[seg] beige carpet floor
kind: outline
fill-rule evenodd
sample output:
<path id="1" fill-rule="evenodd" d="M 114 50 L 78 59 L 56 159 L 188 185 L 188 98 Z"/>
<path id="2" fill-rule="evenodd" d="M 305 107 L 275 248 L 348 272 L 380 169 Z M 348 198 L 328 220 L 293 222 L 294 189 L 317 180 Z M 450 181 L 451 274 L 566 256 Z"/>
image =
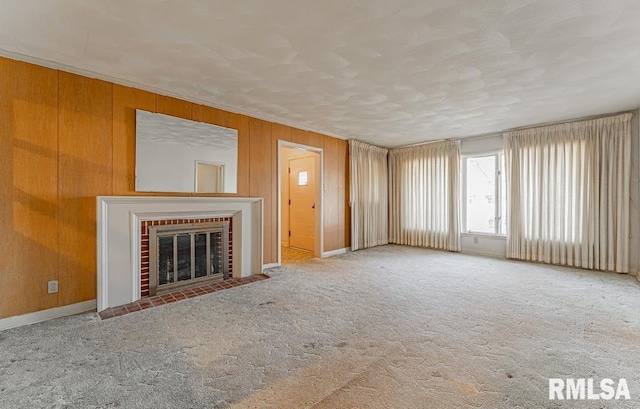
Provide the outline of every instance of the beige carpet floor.
<path id="1" fill-rule="evenodd" d="M 634 277 L 479 257 L 398 246 L 386 246 L 324 259 L 317 259 L 269 270 L 271 279 L 103 321 L 92 313 L 0 332 L 0 408 L 491 408 L 640 408 L 640 284 Z M 548 378 L 626 378 L 632 399 L 628 401 L 548 401 Z"/>

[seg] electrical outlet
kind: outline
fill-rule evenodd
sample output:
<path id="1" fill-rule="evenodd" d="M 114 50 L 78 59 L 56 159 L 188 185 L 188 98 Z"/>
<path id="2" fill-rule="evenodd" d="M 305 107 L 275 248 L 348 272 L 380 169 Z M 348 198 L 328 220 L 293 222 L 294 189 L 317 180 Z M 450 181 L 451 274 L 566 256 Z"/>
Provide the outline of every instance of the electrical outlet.
<path id="1" fill-rule="evenodd" d="M 478 244 L 478 237 L 474 237 L 473 239 L 473 243 L 476 244 Z"/>
<path id="2" fill-rule="evenodd" d="M 48 282 L 48 293 L 50 294 L 57 293 L 58 291 L 58 282 L 57 280 L 53 280 Z"/>

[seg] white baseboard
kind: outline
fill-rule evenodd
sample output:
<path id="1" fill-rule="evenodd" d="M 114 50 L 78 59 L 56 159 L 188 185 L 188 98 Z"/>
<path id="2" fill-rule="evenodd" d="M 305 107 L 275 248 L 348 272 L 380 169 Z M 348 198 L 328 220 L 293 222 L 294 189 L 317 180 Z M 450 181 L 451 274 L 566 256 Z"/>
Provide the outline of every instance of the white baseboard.
<path id="1" fill-rule="evenodd" d="M 97 304 L 95 299 L 88 301 L 50 309 L 39 311 L 32 313 L 17 316 L 0 319 L 0 331 L 8 329 L 37 323 L 57 318 L 73 315 L 90 311 L 95 311 Z"/>
<path id="2" fill-rule="evenodd" d="M 280 266 L 280 264 L 278 263 L 271 263 L 267 264 L 263 264 L 263 270 L 266 269 L 267 269 Z"/>
<path id="3" fill-rule="evenodd" d="M 344 248 L 338 249 L 326 252 L 323 252 L 322 257 L 323 258 L 331 257 L 334 256 L 347 253 L 349 250 L 348 246 Z"/>

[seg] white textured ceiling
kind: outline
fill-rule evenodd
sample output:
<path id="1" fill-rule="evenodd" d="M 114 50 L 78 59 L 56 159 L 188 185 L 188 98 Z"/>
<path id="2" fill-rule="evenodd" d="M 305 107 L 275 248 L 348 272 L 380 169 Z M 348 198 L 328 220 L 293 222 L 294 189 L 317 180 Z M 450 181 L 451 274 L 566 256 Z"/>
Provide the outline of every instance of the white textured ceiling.
<path id="1" fill-rule="evenodd" d="M 437 139 L 485 134 L 519 126 L 624 110 L 640 107 L 640 1 L 636 0 L 261 0 L 27 0 L 0 0 L 0 50 L 69 66 L 244 113 L 346 138 L 354 138 L 389 147 Z"/>

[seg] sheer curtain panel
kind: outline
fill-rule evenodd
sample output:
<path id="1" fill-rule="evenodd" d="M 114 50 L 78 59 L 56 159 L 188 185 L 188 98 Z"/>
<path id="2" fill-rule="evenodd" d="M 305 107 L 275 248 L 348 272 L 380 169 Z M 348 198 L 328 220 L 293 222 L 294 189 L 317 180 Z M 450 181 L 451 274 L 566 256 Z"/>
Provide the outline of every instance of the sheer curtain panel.
<path id="1" fill-rule="evenodd" d="M 383 148 L 352 140 L 349 142 L 350 164 L 350 195 L 351 217 L 351 249 L 356 250 L 380 245 L 388 244 L 388 165 L 387 158 L 388 150 Z"/>
<path id="2" fill-rule="evenodd" d="M 596 119 L 513 131 L 504 134 L 508 199 L 507 256 L 511 258 L 618 272 L 629 272 L 629 267 L 631 132 L 632 113 Z"/>
<path id="3" fill-rule="evenodd" d="M 404 148 L 392 149 L 389 154 L 390 220 L 390 242 L 401 244 L 457 251 L 461 250 L 459 221 L 460 217 L 460 141 L 445 141 Z"/>

